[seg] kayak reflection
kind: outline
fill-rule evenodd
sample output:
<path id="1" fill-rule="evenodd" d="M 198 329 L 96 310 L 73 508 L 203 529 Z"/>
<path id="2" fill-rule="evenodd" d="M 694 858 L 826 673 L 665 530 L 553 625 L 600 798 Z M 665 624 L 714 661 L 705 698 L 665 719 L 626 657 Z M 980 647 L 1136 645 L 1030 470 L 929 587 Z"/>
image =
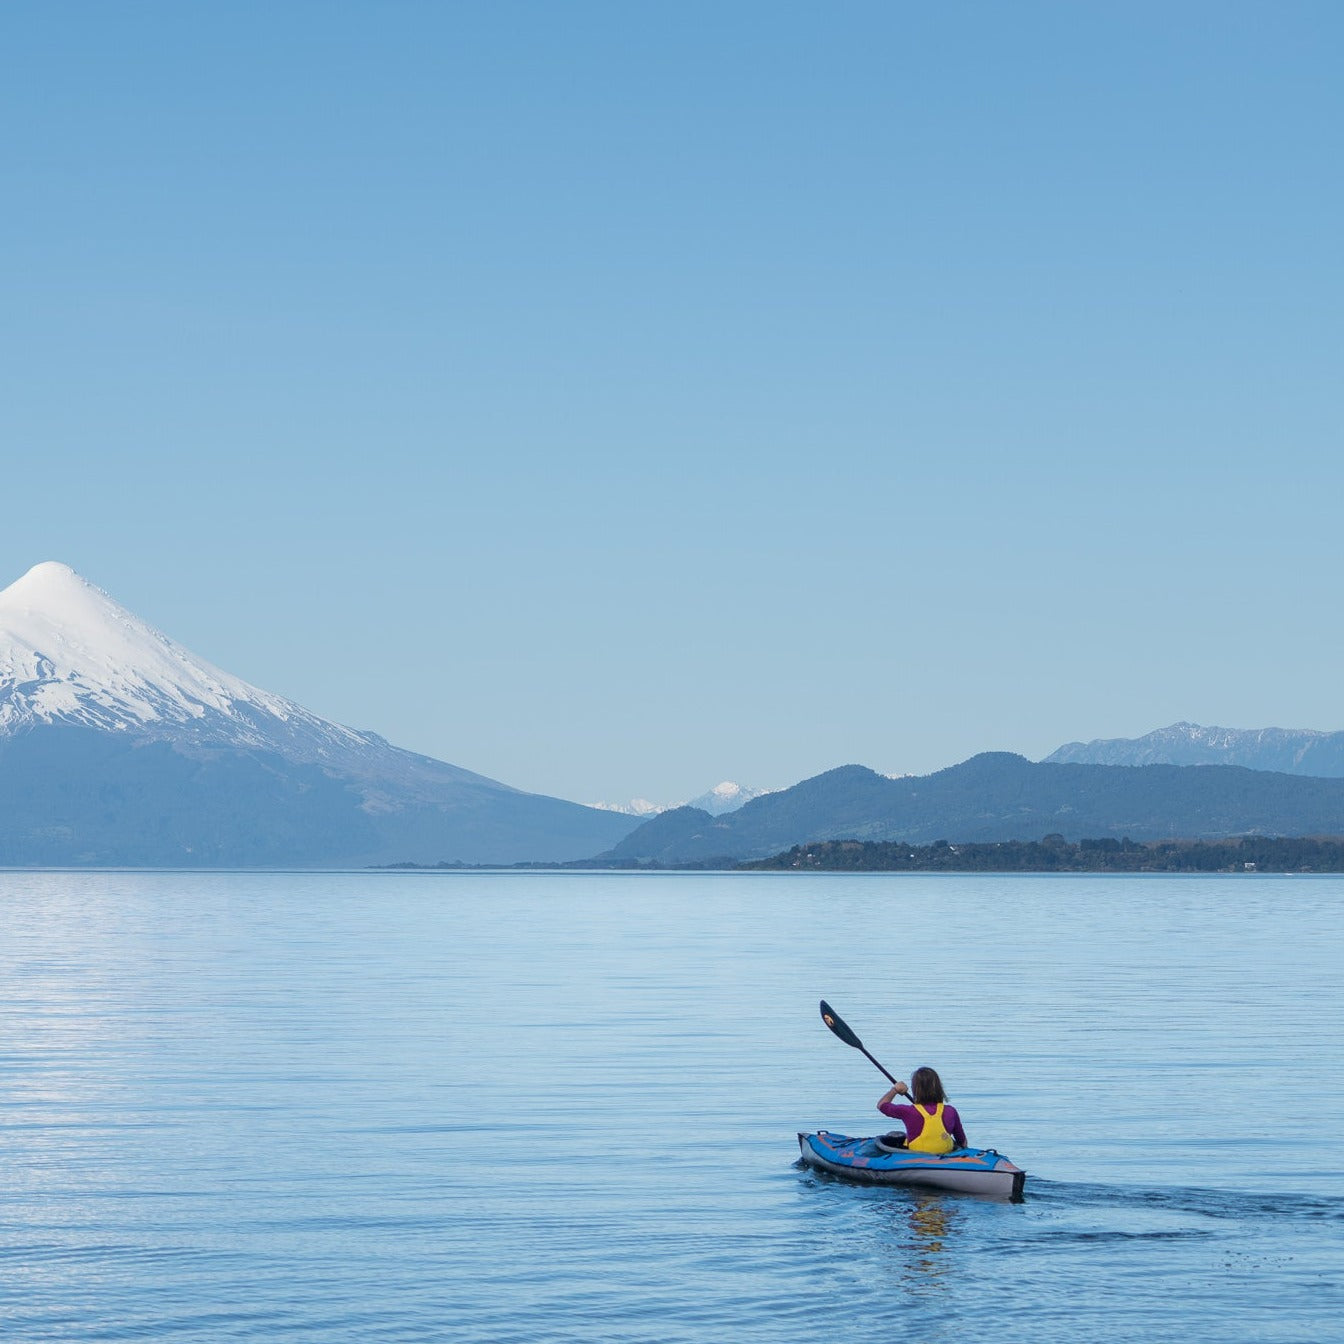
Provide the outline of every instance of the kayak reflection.
<path id="1" fill-rule="evenodd" d="M 919 1196 L 908 1210 L 907 1217 L 910 1234 L 902 1246 L 908 1253 L 904 1258 L 904 1267 L 911 1278 L 935 1285 L 947 1273 L 950 1263 L 946 1255 L 946 1241 L 954 1220 L 954 1215 L 947 1202 L 936 1196 Z"/>

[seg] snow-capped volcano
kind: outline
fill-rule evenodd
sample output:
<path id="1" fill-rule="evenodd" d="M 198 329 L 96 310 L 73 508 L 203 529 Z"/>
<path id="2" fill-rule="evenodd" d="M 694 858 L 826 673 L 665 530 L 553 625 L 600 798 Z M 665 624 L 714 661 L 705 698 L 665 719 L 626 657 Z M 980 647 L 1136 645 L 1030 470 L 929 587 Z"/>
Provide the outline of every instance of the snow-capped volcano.
<path id="1" fill-rule="evenodd" d="M 0 863 L 257 863 L 510 862 L 578 859 L 597 852 L 608 835 L 623 835 L 633 822 L 558 799 L 528 794 L 463 768 L 394 747 L 379 736 L 333 723 L 280 696 L 259 689 L 192 654 L 59 562 L 37 564 L 0 595 Z"/>
<path id="2" fill-rule="evenodd" d="M 317 716 L 291 700 L 260 689 L 216 667 L 158 631 L 64 564 L 49 561 L 37 565 L 0 593 L 0 738 L 41 724 L 81 727 L 200 747 L 272 750 L 288 761 L 319 764 L 369 777 L 391 775 L 403 786 L 427 767 L 435 783 L 449 777 L 503 790 L 509 787 L 457 767 L 399 750 L 374 733 L 360 732 Z"/>
<path id="3" fill-rule="evenodd" d="M 210 730 L 212 737 L 240 745 L 261 745 L 266 737 L 255 720 L 277 719 L 282 725 L 301 722 L 351 741 L 359 735 L 320 719 L 284 698 L 264 692 L 204 661 L 147 624 L 63 563 L 44 561 L 0 593 L 0 733 L 12 733 L 38 723 L 78 725 L 108 731 L 152 731 L 155 727 L 188 726 Z"/>

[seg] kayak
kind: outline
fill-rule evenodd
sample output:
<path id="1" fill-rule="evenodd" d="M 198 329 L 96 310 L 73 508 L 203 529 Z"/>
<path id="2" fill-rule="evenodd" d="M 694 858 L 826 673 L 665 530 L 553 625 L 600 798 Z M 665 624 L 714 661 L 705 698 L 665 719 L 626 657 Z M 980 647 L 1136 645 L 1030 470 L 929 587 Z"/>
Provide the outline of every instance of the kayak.
<path id="1" fill-rule="evenodd" d="M 803 1163 L 837 1176 L 867 1183 L 931 1187 L 1016 1201 L 1021 1200 L 1026 1173 L 994 1149 L 957 1148 L 945 1154 L 927 1154 L 889 1146 L 876 1138 L 854 1138 L 823 1131 L 797 1134 Z"/>

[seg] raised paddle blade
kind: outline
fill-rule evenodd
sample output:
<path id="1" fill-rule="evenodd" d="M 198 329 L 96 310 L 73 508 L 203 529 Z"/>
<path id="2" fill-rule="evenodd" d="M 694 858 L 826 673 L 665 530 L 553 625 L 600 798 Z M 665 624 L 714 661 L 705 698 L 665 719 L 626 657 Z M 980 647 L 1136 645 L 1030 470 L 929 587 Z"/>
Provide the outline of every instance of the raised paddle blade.
<path id="1" fill-rule="evenodd" d="M 822 1000 L 819 1005 L 823 1022 L 838 1038 L 848 1045 L 859 1050 L 894 1084 L 898 1081 L 863 1045 L 859 1038 L 829 1005 L 826 1001 Z"/>
<path id="2" fill-rule="evenodd" d="M 860 1050 L 864 1048 L 859 1038 L 837 1013 L 830 1006 L 826 1001 L 822 1000 L 820 1004 L 820 1011 L 823 1022 L 835 1035 L 848 1045 Z"/>

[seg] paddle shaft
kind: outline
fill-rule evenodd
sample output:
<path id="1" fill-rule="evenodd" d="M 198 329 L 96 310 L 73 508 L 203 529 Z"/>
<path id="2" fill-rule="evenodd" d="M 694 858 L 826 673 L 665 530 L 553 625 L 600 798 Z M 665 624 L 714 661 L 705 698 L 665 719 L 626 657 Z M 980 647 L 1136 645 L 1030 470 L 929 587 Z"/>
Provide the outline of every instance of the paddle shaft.
<path id="1" fill-rule="evenodd" d="M 890 1081 L 895 1085 L 898 1081 L 873 1055 L 860 1045 L 859 1048 L 862 1052 L 886 1077 Z"/>

